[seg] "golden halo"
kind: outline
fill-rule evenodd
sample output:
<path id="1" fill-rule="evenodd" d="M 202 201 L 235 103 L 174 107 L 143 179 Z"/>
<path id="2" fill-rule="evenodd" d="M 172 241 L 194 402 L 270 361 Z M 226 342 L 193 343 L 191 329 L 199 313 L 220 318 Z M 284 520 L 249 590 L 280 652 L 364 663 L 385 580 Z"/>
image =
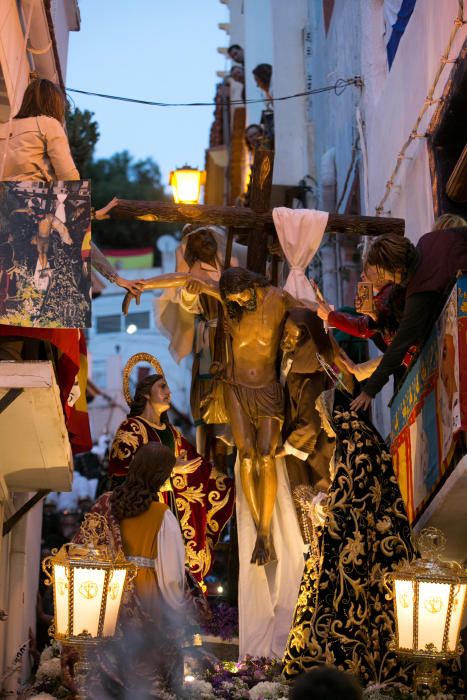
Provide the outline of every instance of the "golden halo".
<path id="1" fill-rule="evenodd" d="M 158 360 L 150 353 L 142 352 L 141 353 L 137 353 L 130 357 L 123 369 L 123 392 L 127 403 L 130 406 L 133 400 L 131 395 L 129 383 L 130 383 L 130 375 L 133 368 L 140 362 L 147 362 L 152 366 L 156 373 L 164 376 L 163 370 Z"/>

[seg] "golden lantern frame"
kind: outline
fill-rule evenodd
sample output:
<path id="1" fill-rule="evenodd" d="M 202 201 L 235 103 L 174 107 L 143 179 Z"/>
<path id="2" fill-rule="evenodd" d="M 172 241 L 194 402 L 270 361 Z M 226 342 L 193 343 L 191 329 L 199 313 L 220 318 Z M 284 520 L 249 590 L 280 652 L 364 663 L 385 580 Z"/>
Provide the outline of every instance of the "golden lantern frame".
<path id="1" fill-rule="evenodd" d="M 79 687 L 78 698 L 86 699 L 86 678 L 89 667 L 87 659 L 87 651 L 98 644 L 116 636 L 118 620 L 125 590 L 129 588 L 137 573 L 137 566 L 126 559 L 122 550 L 116 547 L 105 517 L 96 513 L 88 513 L 80 529 L 80 543 L 66 543 L 58 550 L 52 550 L 52 554 L 42 560 L 42 568 L 47 577 L 45 584 L 53 586 L 54 600 L 54 620 L 48 633 L 63 644 L 76 647 L 80 657 L 75 666 L 75 677 Z M 94 634 L 85 629 L 75 634 L 75 594 L 88 599 L 96 598 L 100 594 L 100 598 L 97 626 Z M 77 569 L 91 572 L 104 571 L 102 589 L 95 591 L 98 586 L 93 580 L 83 581 L 78 589 L 74 574 Z M 123 580 L 116 584 L 121 590 L 112 589 L 112 579 L 116 571 L 124 572 Z M 110 626 L 106 627 L 109 598 L 114 601 L 118 598 L 117 604 L 111 612 Z M 65 604 L 58 605 L 57 592 L 60 585 L 63 591 L 67 591 Z M 59 580 L 55 567 L 63 567 L 65 580 Z M 66 608 L 66 623 L 58 617 L 64 614 Z"/>
<path id="2" fill-rule="evenodd" d="M 387 598 L 394 600 L 395 616 L 395 630 L 393 648 L 397 654 L 416 663 L 415 686 L 425 686 L 436 687 L 439 679 L 435 664 L 457 658 L 463 650 L 459 642 L 460 630 L 467 589 L 467 572 L 458 562 L 441 560 L 440 555 L 446 544 L 446 538 L 438 528 L 430 527 L 422 530 L 417 540 L 417 545 L 422 557 L 411 562 L 404 562 L 385 576 L 385 583 L 388 590 Z M 427 622 L 430 614 L 443 614 L 440 618 L 443 627 L 441 635 L 440 625 L 432 625 L 433 632 Z M 438 590 L 437 596 L 435 586 L 449 586 L 449 590 Z M 404 592 L 404 582 L 409 582 L 412 586 Z M 426 598 L 426 591 L 432 591 L 432 598 Z M 409 631 L 401 629 L 403 624 L 408 624 Z M 404 619 L 403 609 L 410 610 Z M 425 608 L 427 615 L 421 611 L 421 607 Z M 426 643 L 420 648 L 422 638 Z M 411 637 L 411 646 L 407 643 Z M 409 621 L 411 607 L 412 617 Z M 424 587 L 432 585 L 432 589 Z M 433 641 L 428 641 L 431 635 Z M 434 643 L 435 637 L 439 643 Z"/>
<path id="3" fill-rule="evenodd" d="M 182 167 L 171 171 L 169 177 L 169 184 L 173 190 L 174 203 L 194 204 L 198 204 L 200 199 L 201 187 L 206 183 L 206 172 L 197 168 L 193 168 L 187 164 Z M 182 183 L 178 184 L 177 180 L 183 178 L 185 173 L 185 177 L 193 178 L 196 173 L 198 181 L 196 185 L 196 196 L 187 197 L 183 197 L 181 191 L 182 187 Z"/>

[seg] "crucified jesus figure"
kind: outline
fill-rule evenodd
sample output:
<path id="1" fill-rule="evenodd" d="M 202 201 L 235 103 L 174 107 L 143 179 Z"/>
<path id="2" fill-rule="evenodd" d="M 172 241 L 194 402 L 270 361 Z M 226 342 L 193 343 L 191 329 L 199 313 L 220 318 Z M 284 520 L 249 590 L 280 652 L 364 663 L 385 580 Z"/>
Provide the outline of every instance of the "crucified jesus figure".
<path id="1" fill-rule="evenodd" d="M 225 404 L 229 415 L 234 440 L 239 453 L 242 488 L 258 533 L 251 559 L 252 563 L 263 565 L 275 557 L 271 536 L 271 522 L 276 498 L 277 486 L 275 456 L 284 416 L 283 390 L 279 381 L 277 360 L 283 326 L 288 310 L 304 305 L 284 291 L 271 285 L 265 277 L 238 267 L 223 271 L 218 284 L 197 279 L 189 274 L 157 277 L 143 282 L 143 290 L 167 286 L 185 286 L 192 293 L 207 293 L 222 302 L 226 310 L 226 330 L 230 337 L 231 345 L 230 365 L 226 370 L 224 389 Z M 128 308 L 129 293 L 123 307 Z"/>

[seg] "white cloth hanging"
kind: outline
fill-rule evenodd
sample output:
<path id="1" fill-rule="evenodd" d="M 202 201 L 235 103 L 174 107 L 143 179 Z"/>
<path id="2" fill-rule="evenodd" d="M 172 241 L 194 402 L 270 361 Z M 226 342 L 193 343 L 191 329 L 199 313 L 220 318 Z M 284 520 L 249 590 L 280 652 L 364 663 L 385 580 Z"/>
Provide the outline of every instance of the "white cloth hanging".
<path id="1" fill-rule="evenodd" d="M 305 275 L 305 270 L 319 249 L 328 221 L 329 214 L 318 210 L 308 209 L 292 209 L 284 207 L 273 208 L 273 219 L 280 243 L 290 269 L 284 289 L 297 299 L 307 299 L 311 301 L 316 301 L 316 295 Z"/>
<path id="2" fill-rule="evenodd" d="M 239 459 L 237 458 L 235 469 L 236 495 L 236 507 L 239 551 L 239 591 L 238 595 L 239 617 L 239 659 L 246 655 L 282 658 L 290 630 L 297 601 L 304 564 L 304 551 L 303 542 L 292 497 L 284 459 L 276 458 L 278 486 L 271 526 L 272 537 L 277 560 L 262 566 L 249 563 L 256 539 L 256 530 L 241 484 Z"/>
<path id="3" fill-rule="evenodd" d="M 154 565 L 161 594 L 165 602 L 171 609 L 181 612 L 185 609 L 184 587 L 185 569 L 185 549 L 178 521 L 169 509 L 164 515 L 157 539 L 157 557 Z"/>

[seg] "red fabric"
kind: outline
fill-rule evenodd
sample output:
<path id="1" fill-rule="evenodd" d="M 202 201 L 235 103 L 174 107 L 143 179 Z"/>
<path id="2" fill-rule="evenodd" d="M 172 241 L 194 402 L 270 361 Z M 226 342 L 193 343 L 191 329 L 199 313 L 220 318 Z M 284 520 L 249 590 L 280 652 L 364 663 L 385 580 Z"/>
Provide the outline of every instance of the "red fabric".
<path id="1" fill-rule="evenodd" d="M 85 336 L 82 331 L 78 331 L 79 335 L 78 345 L 79 351 L 79 364 L 78 371 L 74 373 L 73 384 L 77 374 L 80 392 L 80 396 L 73 406 L 69 406 L 67 401 L 70 389 L 66 395 L 62 393 L 62 401 L 73 454 L 90 451 L 92 448 L 92 444 L 86 395 L 88 369 L 87 362 L 87 348 Z M 59 359 L 58 365 L 60 370 L 61 365 L 64 364 L 63 371 L 67 371 L 69 360 L 67 355 L 62 353 Z"/>
<path id="2" fill-rule="evenodd" d="M 391 308 L 390 301 L 391 297 L 394 293 L 395 288 L 393 284 L 386 284 L 374 298 L 374 303 L 378 316 L 376 322 L 369 316 L 360 314 L 355 316 L 348 313 L 337 311 L 331 311 L 328 317 L 328 323 L 330 327 L 336 328 L 352 336 L 369 339 L 379 333 L 383 341 L 387 347 L 391 344 L 397 330 L 395 323 L 396 316 Z M 409 348 L 402 363 L 403 366 L 409 367 L 418 350 L 416 346 L 414 345 Z M 391 316 L 392 325 L 395 330 L 384 329 L 385 323 Z M 399 304 L 404 297 L 404 291 L 399 288 L 398 297 Z"/>
<path id="3" fill-rule="evenodd" d="M 201 582 L 212 567 L 212 553 L 224 527 L 232 515 L 235 499 L 233 480 L 221 474 L 203 458 L 200 466 L 190 473 L 172 475 L 171 480 L 177 506 L 177 513 L 186 547 L 187 561 L 194 577 Z M 109 461 L 109 473 L 114 476 L 125 476 L 130 463 L 138 449 L 143 445 L 153 441 L 160 442 L 159 435 L 150 423 L 140 417 L 130 417 L 121 423 L 111 446 Z M 184 450 L 189 461 L 199 456 L 194 448 L 180 433 L 177 429 L 169 425 L 173 435 L 175 447 L 175 454 L 178 458 Z M 162 492 L 164 502 L 169 503 L 169 493 Z"/>
<path id="4" fill-rule="evenodd" d="M 328 325 L 331 327 L 336 328 L 350 335 L 362 338 L 371 338 L 377 331 L 369 328 L 370 317 L 361 315 L 359 316 L 337 311 L 331 311 L 328 317 Z"/>

